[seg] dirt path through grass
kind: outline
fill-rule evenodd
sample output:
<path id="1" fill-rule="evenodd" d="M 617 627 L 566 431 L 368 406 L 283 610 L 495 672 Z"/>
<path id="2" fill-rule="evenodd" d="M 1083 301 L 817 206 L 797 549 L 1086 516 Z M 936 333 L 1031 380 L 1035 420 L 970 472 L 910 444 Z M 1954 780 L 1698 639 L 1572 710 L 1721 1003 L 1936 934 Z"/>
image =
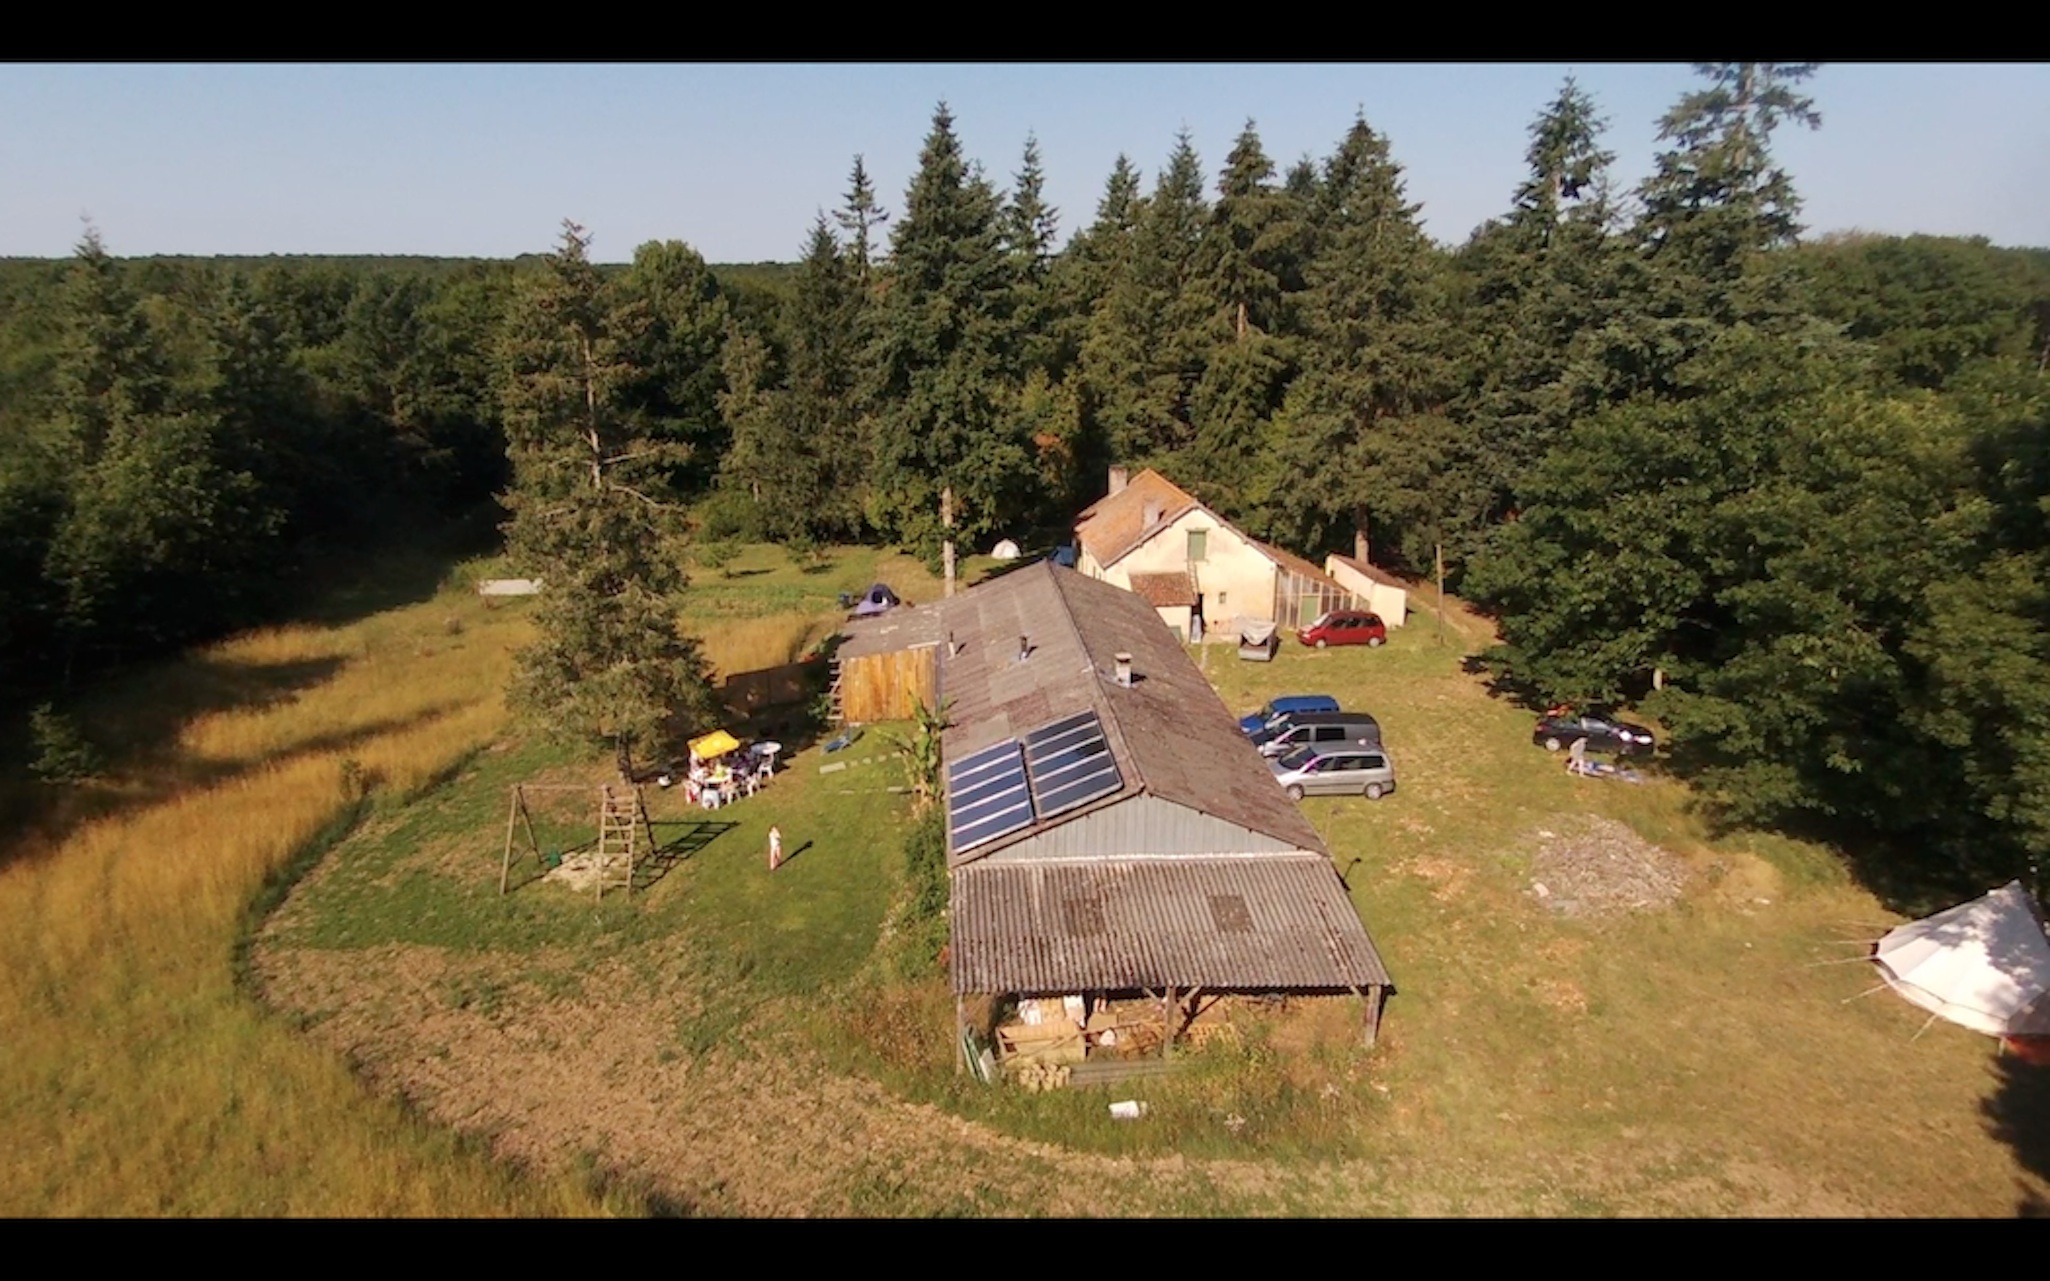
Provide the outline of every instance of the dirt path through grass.
<path id="1" fill-rule="evenodd" d="M 1368 1215 L 1637 1213 L 1832 1216 L 1911 1212 L 1911 1206 L 1858 1204 L 1768 1160 L 1707 1161 L 1694 1173 L 1682 1144 L 1626 1135 L 1569 1155 L 1533 1150 L 1527 1163 L 1430 1139 L 1427 1119 L 1391 1120 L 1425 1139 L 1386 1161 L 1307 1162 L 1099 1156 L 1014 1137 L 829 1069 L 787 1025 L 789 1010 L 768 1004 L 732 1025 L 719 1046 L 699 1055 L 677 1049 L 676 1026 L 702 1014 L 706 996 L 681 975 L 650 983 L 621 968 L 593 974 L 577 1000 L 558 1000 L 499 957 L 458 957 L 430 948 L 387 947 L 373 952 L 266 951 L 261 965 L 270 998 L 310 1018 L 315 1038 L 352 1060 L 375 1088 L 400 1093 L 434 1119 L 486 1137 L 505 1159 L 547 1171 L 581 1159 L 627 1179 L 659 1206 L 699 1215 Z M 447 994 L 489 990 L 493 999 L 455 1004 Z"/>

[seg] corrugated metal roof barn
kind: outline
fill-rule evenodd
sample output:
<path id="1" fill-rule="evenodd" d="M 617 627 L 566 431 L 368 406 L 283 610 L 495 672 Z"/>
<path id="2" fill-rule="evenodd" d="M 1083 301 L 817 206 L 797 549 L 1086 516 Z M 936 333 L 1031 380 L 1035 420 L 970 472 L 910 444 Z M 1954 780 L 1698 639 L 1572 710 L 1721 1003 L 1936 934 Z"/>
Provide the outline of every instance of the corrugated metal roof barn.
<path id="1" fill-rule="evenodd" d="M 1316 830 L 1285 795 L 1208 682 L 1146 599 L 1043 561 L 924 608 L 932 613 L 911 631 L 938 638 L 939 687 L 951 721 L 943 736 L 952 912 L 951 972 L 956 995 L 1026 995 L 1161 990 L 1354 992 L 1370 1002 L 1369 1035 L 1390 979 Z"/>

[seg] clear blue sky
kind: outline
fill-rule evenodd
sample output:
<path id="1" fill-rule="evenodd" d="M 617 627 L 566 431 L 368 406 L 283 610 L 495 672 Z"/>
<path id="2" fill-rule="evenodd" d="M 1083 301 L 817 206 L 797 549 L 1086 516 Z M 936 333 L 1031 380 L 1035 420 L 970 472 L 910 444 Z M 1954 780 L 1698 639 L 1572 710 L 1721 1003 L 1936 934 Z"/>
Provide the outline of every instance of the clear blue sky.
<path id="1" fill-rule="evenodd" d="M 649 239 L 683 239 L 714 263 L 795 259 L 816 211 L 839 204 L 853 155 L 863 153 L 887 209 L 898 210 L 936 102 L 949 102 L 967 153 L 1007 186 L 1029 131 L 1037 134 L 1063 235 L 1090 221 L 1116 154 L 1126 152 L 1151 181 L 1185 125 L 1212 179 L 1248 117 L 1278 165 L 1328 154 L 1358 112 L 1389 139 L 1432 236 L 1453 243 L 1504 209 L 1521 174 L 1526 127 L 1570 70 L 1608 116 L 1618 179 L 1631 186 L 1651 168 L 1657 118 L 1698 80 L 1686 64 L 1589 64 L 515 65 L 0 65 L 0 255 L 59 256 L 70 252 L 88 212 L 116 254 L 397 253 L 500 257 L 549 248 L 565 215 L 595 232 L 594 257 L 615 262 Z M 2050 246 L 2050 65 L 1827 64 L 1806 84 L 1825 120 L 1821 131 L 1783 130 L 1774 147 L 1803 197 L 1810 234 L 1842 229 L 1987 236 L 1997 244 Z"/>

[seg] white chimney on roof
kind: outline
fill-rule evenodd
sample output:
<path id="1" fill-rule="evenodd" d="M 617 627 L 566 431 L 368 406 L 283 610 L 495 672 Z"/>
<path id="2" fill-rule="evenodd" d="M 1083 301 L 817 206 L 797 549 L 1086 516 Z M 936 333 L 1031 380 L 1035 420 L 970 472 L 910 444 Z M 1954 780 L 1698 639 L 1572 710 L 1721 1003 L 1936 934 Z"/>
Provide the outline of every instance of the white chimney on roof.
<path id="1" fill-rule="evenodd" d="M 1108 495 L 1114 496 L 1123 490 L 1129 482 L 1129 468 L 1123 465 L 1111 465 L 1108 471 Z"/>
<path id="2" fill-rule="evenodd" d="M 1129 687 L 1133 684 L 1132 655 L 1127 652 L 1119 652 L 1114 655 L 1115 663 L 1115 679 L 1118 686 Z"/>

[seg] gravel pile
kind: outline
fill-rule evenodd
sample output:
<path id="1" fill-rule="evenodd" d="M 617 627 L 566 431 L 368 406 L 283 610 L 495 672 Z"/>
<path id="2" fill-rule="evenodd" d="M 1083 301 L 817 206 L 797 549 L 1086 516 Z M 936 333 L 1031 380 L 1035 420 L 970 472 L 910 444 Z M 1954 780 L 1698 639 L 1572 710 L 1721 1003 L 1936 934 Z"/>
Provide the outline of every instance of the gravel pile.
<path id="1" fill-rule="evenodd" d="M 1537 847 L 1532 859 L 1532 895 L 1559 914 L 1571 917 L 1594 917 L 1666 907 L 1678 898 L 1686 882 L 1686 865 L 1676 856 L 1643 840 L 1624 824 L 1608 819 L 1586 818 L 1568 830 L 1540 830 L 1534 835 Z"/>

